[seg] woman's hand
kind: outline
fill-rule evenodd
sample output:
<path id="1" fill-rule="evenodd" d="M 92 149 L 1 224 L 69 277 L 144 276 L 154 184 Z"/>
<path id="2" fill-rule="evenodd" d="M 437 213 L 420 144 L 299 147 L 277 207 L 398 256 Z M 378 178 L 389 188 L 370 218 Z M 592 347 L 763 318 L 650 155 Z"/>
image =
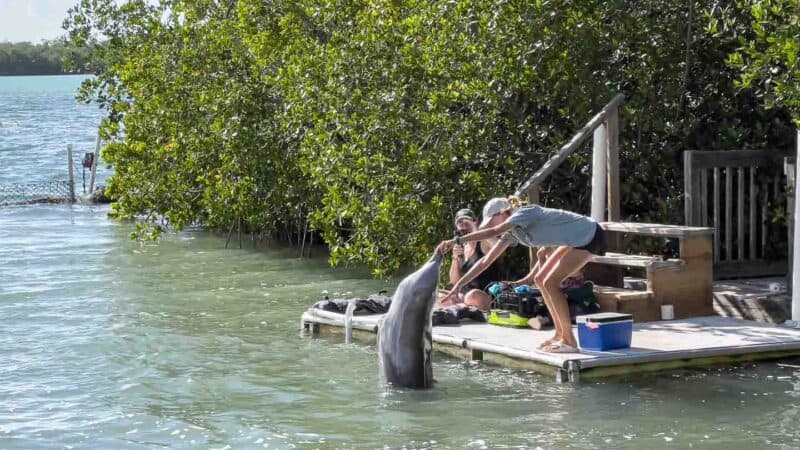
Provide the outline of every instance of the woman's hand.
<path id="1" fill-rule="evenodd" d="M 454 259 L 459 259 L 459 260 L 463 259 L 464 253 L 464 246 L 462 245 L 454 245 L 452 248 L 452 255 Z"/>
<path id="2" fill-rule="evenodd" d="M 453 287 L 455 288 L 450 290 L 450 292 L 439 300 L 439 304 L 443 307 L 456 304 L 458 299 L 458 294 L 459 290 L 455 289 L 458 285 Z"/>
<path id="3" fill-rule="evenodd" d="M 536 286 L 533 280 L 526 277 L 526 278 L 521 279 L 514 282 L 513 283 L 514 287 L 516 287 L 526 285 L 532 287 L 536 287 Z"/>

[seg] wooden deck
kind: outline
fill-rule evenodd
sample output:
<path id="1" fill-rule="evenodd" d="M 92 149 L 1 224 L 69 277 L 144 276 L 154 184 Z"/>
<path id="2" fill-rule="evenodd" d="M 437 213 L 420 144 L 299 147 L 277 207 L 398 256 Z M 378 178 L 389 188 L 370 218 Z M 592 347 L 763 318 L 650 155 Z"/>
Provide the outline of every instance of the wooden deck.
<path id="1" fill-rule="evenodd" d="M 791 319 L 791 296 L 787 289 L 786 278 L 780 277 L 714 281 L 713 293 L 715 313 L 724 316 L 769 323 L 782 323 L 787 320 Z"/>
<path id="2" fill-rule="evenodd" d="M 570 354 L 552 354 L 536 350 L 537 345 L 552 335 L 552 330 L 541 331 L 503 327 L 467 321 L 459 325 L 433 327 L 434 348 L 446 354 L 464 359 L 479 360 L 507 367 L 533 370 L 541 373 L 554 375 L 558 381 L 576 381 L 581 378 L 600 377 L 747 361 L 781 358 L 800 354 L 800 330 L 769 324 L 727 317 L 709 316 L 670 321 L 651 322 L 635 324 L 631 349 L 603 352 L 585 352 Z M 302 315 L 302 329 L 309 333 L 344 333 L 344 315 L 317 310 L 309 310 Z M 373 343 L 381 315 L 366 315 L 353 317 L 353 337 Z"/>

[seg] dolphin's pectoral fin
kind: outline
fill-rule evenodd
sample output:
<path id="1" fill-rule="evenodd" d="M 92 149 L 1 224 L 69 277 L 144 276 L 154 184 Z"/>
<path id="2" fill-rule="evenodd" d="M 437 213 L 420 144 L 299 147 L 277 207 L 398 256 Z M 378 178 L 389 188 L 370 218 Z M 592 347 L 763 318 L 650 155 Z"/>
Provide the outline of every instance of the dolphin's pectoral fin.
<path id="1" fill-rule="evenodd" d="M 432 331 L 430 326 L 426 326 L 423 333 L 423 373 L 423 383 L 426 388 L 433 384 L 432 351 Z"/>

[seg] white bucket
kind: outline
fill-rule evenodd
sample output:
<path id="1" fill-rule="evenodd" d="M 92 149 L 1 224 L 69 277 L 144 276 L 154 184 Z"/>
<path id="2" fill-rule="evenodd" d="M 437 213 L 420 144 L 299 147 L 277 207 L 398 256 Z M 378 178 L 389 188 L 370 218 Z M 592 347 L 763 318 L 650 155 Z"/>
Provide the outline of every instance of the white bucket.
<path id="1" fill-rule="evenodd" d="M 661 305 L 661 316 L 662 320 L 672 320 L 675 318 L 674 313 L 674 306 L 670 304 L 668 305 Z"/>

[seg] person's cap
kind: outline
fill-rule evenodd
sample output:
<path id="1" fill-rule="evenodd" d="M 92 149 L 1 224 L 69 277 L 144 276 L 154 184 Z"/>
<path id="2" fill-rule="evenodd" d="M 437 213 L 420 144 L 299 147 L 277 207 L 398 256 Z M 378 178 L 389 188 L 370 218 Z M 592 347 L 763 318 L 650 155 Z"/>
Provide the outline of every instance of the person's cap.
<path id="1" fill-rule="evenodd" d="M 493 198 L 487 201 L 483 209 L 483 218 L 479 228 L 483 228 L 487 226 L 492 217 L 506 209 L 510 208 L 510 204 L 507 199 L 502 197 Z"/>
<path id="2" fill-rule="evenodd" d="M 459 210 L 455 215 L 454 222 L 456 223 L 462 219 L 469 219 L 473 221 L 473 222 L 477 222 L 477 217 L 472 210 L 468 208 L 464 208 Z"/>

